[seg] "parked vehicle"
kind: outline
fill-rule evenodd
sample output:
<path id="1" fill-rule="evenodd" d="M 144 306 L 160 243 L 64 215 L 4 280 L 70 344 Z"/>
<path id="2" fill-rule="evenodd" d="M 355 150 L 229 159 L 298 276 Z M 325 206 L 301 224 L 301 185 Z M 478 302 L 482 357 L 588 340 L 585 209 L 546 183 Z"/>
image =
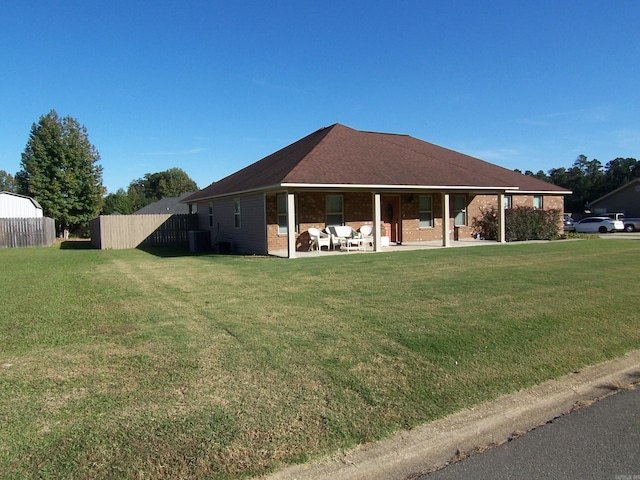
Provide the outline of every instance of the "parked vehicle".
<path id="1" fill-rule="evenodd" d="M 620 220 L 614 220 L 605 216 L 600 217 L 588 217 L 574 223 L 575 231 L 581 233 L 606 233 L 624 229 L 624 223 Z"/>
<path id="2" fill-rule="evenodd" d="M 624 213 L 620 212 L 611 213 L 607 212 L 608 213 L 598 213 L 597 216 L 608 217 L 613 220 L 624 220 Z"/>
<path id="3" fill-rule="evenodd" d="M 640 218 L 624 218 L 623 222 L 624 224 L 624 229 L 627 233 L 628 232 L 640 231 Z"/>
<path id="4" fill-rule="evenodd" d="M 574 221 L 572 217 L 570 215 L 566 214 L 565 213 L 563 220 L 563 225 L 564 231 L 575 231 Z"/>
<path id="5" fill-rule="evenodd" d="M 605 213 L 601 215 L 606 216 L 614 220 L 619 220 L 623 221 L 623 230 L 629 232 L 640 231 L 640 218 L 626 218 L 624 213 L 619 212 L 615 213 Z"/>

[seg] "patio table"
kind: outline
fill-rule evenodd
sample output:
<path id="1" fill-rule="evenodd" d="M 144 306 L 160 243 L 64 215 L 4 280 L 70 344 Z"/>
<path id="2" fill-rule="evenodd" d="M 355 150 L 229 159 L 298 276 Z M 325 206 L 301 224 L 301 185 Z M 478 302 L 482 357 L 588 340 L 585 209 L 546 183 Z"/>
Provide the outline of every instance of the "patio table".
<path id="1" fill-rule="evenodd" d="M 366 243 L 364 239 L 360 237 L 354 237 L 352 238 L 346 238 L 346 241 L 343 246 L 346 251 L 349 251 L 353 249 L 358 250 L 362 250 L 366 251 Z"/>

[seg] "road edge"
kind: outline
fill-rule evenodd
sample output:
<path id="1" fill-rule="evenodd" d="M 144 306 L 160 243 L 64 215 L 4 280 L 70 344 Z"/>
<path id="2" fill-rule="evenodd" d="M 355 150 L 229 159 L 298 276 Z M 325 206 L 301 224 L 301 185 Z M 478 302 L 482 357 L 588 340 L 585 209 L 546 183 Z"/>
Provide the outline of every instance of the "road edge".
<path id="1" fill-rule="evenodd" d="M 451 415 L 442 419 L 397 434 L 389 439 L 361 446 L 345 454 L 316 462 L 288 467 L 269 476 L 259 478 L 271 480 L 312 480 L 316 479 L 351 480 L 408 479 L 443 467 L 457 459 L 502 443 L 531 430 L 575 409 L 592 403 L 640 381 L 640 350 L 634 350 L 617 359 L 587 367 L 562 377 L 512 394 L 504 395 L 493 401 Z"/>

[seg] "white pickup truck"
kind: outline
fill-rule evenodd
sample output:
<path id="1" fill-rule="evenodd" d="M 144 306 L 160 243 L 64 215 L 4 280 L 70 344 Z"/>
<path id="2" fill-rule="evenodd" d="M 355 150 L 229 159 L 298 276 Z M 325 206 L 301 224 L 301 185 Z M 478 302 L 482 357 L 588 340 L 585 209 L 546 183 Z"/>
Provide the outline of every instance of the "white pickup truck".
<path id="1" fill-rule="evenodd" d="M 602 216 L 607 216 L 614 220 L 622 220 L 624 225 L 624 231 L 629 232 L 640 231 L 640 218 L 626 218 L 623 213 L 606 213 Z"/>
<path id="2" fill-rule="evenodd" d="M 625 231 L 628 232 L 640 231 L 640 218 L 623 218 L 624 226 Z"/>

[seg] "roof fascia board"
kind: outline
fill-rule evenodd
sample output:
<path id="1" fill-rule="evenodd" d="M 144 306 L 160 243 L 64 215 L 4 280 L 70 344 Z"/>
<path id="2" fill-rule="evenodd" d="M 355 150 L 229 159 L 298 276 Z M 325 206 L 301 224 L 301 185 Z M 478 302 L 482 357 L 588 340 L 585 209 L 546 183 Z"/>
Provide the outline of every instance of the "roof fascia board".
<path id="1" fill-rule="evenodd" d="M 554 191 L 538 190 L 540 191 L 534 190 L 507 190 L 506 193 L 509 194 L 528 194 L 551 195 L 569 195 L 573 193 L 573 192 L 569 190 Z"/>
<path id="2" fill-rule="evenodd" d="M 489 187 L 467 186 L 454 186 L 432 185 L 392 185 L 370 184 L 306 184 L 284 183 L 279 187 L 284 188 L 289 188 L 328 189 L 378 190 L 436 190 L 440 191 L 444 190 L 469 191 L 503 191 L 518 190 L 518 187 L 513 186 L 503 187 Z"/>
<path id="3" fill-rule="evenodd" d="M 227 193 L 206 196 L 198 198 L 195 200 L 190 202 L 186 202 L 182 199 L 181 202 L 186 203 L 191 203 L 218 198 L 222 198 L 226 197 L 244 195 L 252 193 L 271 191 L 270 190 L 282 189 L 281 185 L 276 184 L 274 185 L 268 186 L 236 191 Z"/>
<path id="4" fill-rule="evenodd" d="M 318 184 L 296 183 L 285 183 L 244 190 L 198 198 L 195 202 L 219 198 L 243 195 L 259 192 L 265 192 L 286 189 L 334 190 L 375 190 L 398 191 L 414 191 L 418 190 L 431 191 L 454 191 L 498 193 L 502 192 L 506 194 L 531 194 L 554 195 L 568 195 L 572 193 L 571 191 L 546 191 L 542 190 L 538 191 L 524 191 L 515 186 L 501 187 L 456 186 L 432 185 L 392 185 L 364 184 L 360 185 L 340 184 Z"/>
<path id="5" fill-rule="evenodd" d="M 13 192 L 5 191 L 0 191 L 0 194 L 4 194 L 28 200 L 38 209 L 42 210 L 41 206 L 35 198 L 25 195 Z"/>
<path id="6" fill-rule="evenodd" d="M 4 194 L 16 197 L 27 199 L 31 199 L 33 198 L 26 195 L 25 195 L 13 192 L 5 191 L 0 191 L 0 194 Z"/>

